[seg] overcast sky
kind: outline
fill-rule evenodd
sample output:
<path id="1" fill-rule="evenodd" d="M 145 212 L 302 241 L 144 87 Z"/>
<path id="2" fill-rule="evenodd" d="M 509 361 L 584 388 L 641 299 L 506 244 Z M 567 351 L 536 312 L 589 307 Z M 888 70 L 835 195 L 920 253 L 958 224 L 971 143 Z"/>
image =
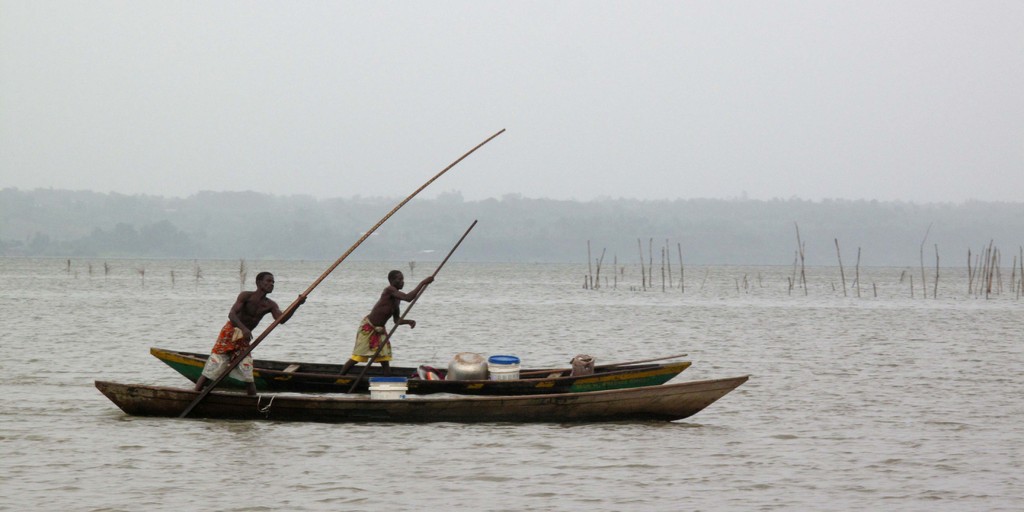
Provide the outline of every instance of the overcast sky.
<path id="1" fill-rule="evenodd" d="M 53 188 L 186 197 L 199 191 L 242 190 L 321 197 L 405 196 L 453 160 L 500 129 L 508 130 L 436 182 L 424 195 L 458 190 L 467 201 L 510 194 L 558 199 L 641 198 L 830 198 L 957 202 L 971 199 L 1021 201 L 1024 193 L 1024 1 L 706 1 L 532 2 L 86 1 L 0 1 L 0 188 Z"/>

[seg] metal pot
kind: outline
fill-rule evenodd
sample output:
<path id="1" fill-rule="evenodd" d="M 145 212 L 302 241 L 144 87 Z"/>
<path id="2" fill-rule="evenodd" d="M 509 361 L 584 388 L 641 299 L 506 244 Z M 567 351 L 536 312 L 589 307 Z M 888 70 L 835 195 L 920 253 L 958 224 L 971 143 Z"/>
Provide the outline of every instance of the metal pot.
<path id="1" fill-rule="evenodd" d="M 446 380 L 486 380 L 488 377 L 487 360 L 482 355 L 477 353 L 463 352 L 455 355 L 449 364 Z"/>

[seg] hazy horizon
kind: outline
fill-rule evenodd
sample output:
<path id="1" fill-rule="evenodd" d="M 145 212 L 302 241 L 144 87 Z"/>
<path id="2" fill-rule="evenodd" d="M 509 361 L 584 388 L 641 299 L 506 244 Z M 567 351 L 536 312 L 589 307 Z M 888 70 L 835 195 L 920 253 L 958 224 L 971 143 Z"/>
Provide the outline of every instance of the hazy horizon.
<path id="1" fill-rule="evenodd" d="M 798 197 L 771 197 L 765 198 L 743 197 L 638 198 L 634 197 L 612 197 L 604 196 L 585 199 L 573 198 L 552 198 L 535 196 L 514 192 L 507 193 L 499 197 L 468 198 L 459 190 L 440 190 L 432 191 L 428 186 L 417 198 L 441 199 L 447 197 L 457 197 L 466 202 L 478 202 L 492 200 L 501 201 L 510 198 L 516 198 L 528 200 L 592 203 L 624 201 L 655 202 L 694 201 L 754 202 L 797 201 L 819 204 L 831 202 L 870 202 L 918 205 L 943 205 L 960 206 L 971 203 L 1024 204 L 1024 198 L 1013 200 L 969 199 L 942 201 L 918 201 L 898 199 L 885 200 L 860 198 L 856 199 L 827 197 L 814 199 Z M 248 190 L 200 190 L 181 195 L 153 193 L 108 191 L 51 187 L 35 187 L 31 188 L 11 187 L 4 187 L 0 190 L 9 189 L 24 192 L 42 191 L 95 193 L 105 195 L 141 196 L 173 200 L 184 200 L 203 194 L 255 194 L 281 198 L 306 197 L 320 201 L 365 199 L 367 200 L 400 201 L 409 195 L 361 194 L 353 194 L 345 196 L 318 196 L 314 194 Z M 411 193 L 412 189 L 405 192 Z"/>
<path id="2" fill-rule="evenodd" d="M 250 2 L 0 1 L 0 187 L 44 188 L 184 197 L 203 191 L 243 191 L 319 198 L 403 197 L 462 154 L 500 129 L 507 130 L 424 192 L 424 198 L 457 191 L 468 201 L 513 195 L 558 200 L 641 199 L 867 200 L 942 203 L 1018 200 L 1024 181 L 1024 70 L 1016 64 L 1024 53 L 1024 5 L 1018 2 L 718 2 L 648 1 L 316 3 Z"/>

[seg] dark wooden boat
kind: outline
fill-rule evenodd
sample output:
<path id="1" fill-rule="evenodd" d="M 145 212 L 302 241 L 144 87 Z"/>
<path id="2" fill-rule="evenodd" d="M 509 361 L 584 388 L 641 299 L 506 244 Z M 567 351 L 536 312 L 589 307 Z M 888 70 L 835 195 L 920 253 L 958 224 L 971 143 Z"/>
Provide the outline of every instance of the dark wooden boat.
<path id="1" fill-rule="evenodd" d="M 446 422 L 474 423 L 483 422 L 539 422 L 670 421 L 684 419 L 699 412 L 746 381 L 748 376 L 614 390 L 573 393 L 517 396 L 422 396 L 391 400 L 375 399 L 365 395 L 315 395 L 281 394 L 250 396 L 235 392 L 213 391 L 191 411 L 190 418 L 326 422 L 396 422 L 413 423 Z M 177 417 L 198 396 L 198 392 L 186 389 L 96 381 L 95 386 L 128 415 L 140 416 Z"/>
<path id="2" fill-rule="evenodd" d="M 408 394 L 419 395 L 437 393 L 447 393 L 469 395 L 522 395 L 572 393 L 660 385 L 673 378 L 691 365 L 689 361 L 663 363 L 606 365 L 595 367 L 595 373 L 587 376 L 571 376 L 571 368 L 529 369 L 521 370 L 519 380 L 428 380 L 418 378 L 416 368 L 392 366 L 392 375 L 408 377 Z M 287 362 L 254 359 L 254 380 L 258 390 L 284 392 L 345 393 L 364 369 L 361 365 L 353 368 L 345 376 L 339 374 L 342 365 L 332 364 Z M 195 383 L 199 377 L 208 355 L 204 354 L 169 350 L 153 347 L 150 353 Z M 381 375 L 379 365 L 372 365 L 356 387 L 356 392 L 368 392 L 368 378 Z M 229 377 L 223 380 L 219 387 L 243 389 L 243 383 Z M 438 372 L 444 377 L 445 369 L 438 368 Z"/>

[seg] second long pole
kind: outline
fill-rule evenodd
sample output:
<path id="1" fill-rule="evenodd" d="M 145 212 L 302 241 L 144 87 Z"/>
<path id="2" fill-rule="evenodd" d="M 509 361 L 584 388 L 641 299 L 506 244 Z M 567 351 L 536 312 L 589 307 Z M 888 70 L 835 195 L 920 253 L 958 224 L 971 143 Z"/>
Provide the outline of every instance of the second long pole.
<path id="1" fill-rule="evenodd" d="M 358 385 L 374 361 L 378 356 L 384 347 L 390 342 L 390 338 L 415 304 L 429 286 L 429 284 L 422 289 L 406 308 L 398 320 L 386 334 L 373 355 L 369 358 L 359 375 L 353 382 L 347 392 L 352 393 Z M 475 219 L 473 222 L 431 275 L 434 278 L 477 223 Z"/>

